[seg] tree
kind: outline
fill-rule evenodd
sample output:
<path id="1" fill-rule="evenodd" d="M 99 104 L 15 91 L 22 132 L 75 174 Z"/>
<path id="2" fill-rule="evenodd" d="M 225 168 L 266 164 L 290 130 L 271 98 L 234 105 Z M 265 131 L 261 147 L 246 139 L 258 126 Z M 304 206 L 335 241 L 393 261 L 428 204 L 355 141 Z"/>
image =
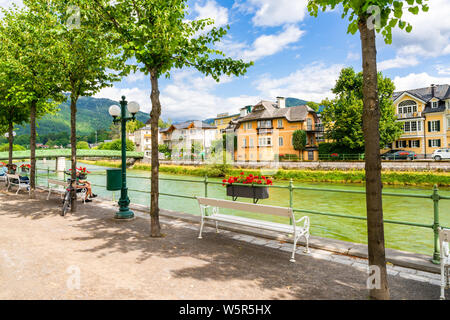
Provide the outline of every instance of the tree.
<path id="1" fill-rule="evenodd" d="M 322 113 L 323 122 L 326 128 L 326 137 L 335 141 L 334 145 L 339 149 L 348 150 L 348 152 L 361 153 L 364 151 L 364 144 L 363 123 L 362 119 L 363 111 L 363 76 L 362 72 L 356 74 L 352 67 L 341 69 L 340 75 L 332 92 L 336 95 L 335 99 L 326 102 L 327 107 Z M 388 77 L 384 78 L 381 73 L 378 73 L 378 96 L 380 111 L 380 145 L 384 146 L 396 140 L 402 133 L 402 125 L 396 119 L 392 96 L 395 88 L 393 83 Z"/>
<path id="2" fill-rule="evenodd" d="M 372 0 L 368 1 L 358 0 L 308 0 L 308 9 L 311 15 L 317 16 L 319 9 L 326 11 L 329 7 L 332 11 L 340 3 L 343 7 L 342 18 L 349 16 L 348 33 L 355 34 L 359 29 L 362 51 L 363 85 L 362 84 L 363 102 L 363 117 L 362 115 L 365 152 L 366 201 L 367 213 L 368 247 L 369 265 L 378 267 L 380 279 L 379 286 L 370 289 L 370 297 L 374 299 L 389 299 L 390 295 L 387 280 L 382 202 L 382 194 L 379 122 L 380 118 L 380 113 L 377 76 L 375 30 L 382 35 L 387 44 L 392 43 L 392 29 L 398 26 L 410 33 L 412 28 L 410 24 L 402 20 L 405 2 L 409 6 L 407 10 L 414 14 L 418 14 L 420 7 L 424 11 L 428 11 L 428 7 L 423 0 Z"/>
<path id="3" fill-rule="evenodd" d="M 127 132 L 132 133 L 136 131 L 145 126 L 146 125 L 142 122 L 136 119 L 137 120 L 129 121 L 127 122 L 126 127 Z"/>
<path id="4" fill-rule="evenodd" d="M 70 0 L 49 1 L 45 0 L 25 0 L 24 3 L 37 15 L 44 17 L 50 13 L 56 20 L 54 27 L 59 34 L 58 45 L 61 51 L 61 58 L 58 62 L 64 68 L 60 80 L 65 91 L 70 92 L 71 130 L 70 142 L 71 146 L 71 179 L 76 180 L 77 150 L 77 138 L 76 125 L 77 103 L 80 96 L 91 96 L 121 78 L 113 71 L 121 65 L 115 57 L 120 51 L 110 43 L 110 34 L 103 31 L 100 27 L 100 23 L 93 19 L 87 19 L 78 15 L 79 8 L 74 6 L 75 2 Z M 76 212 L 76 200 L 71 207 L 72 212 Z M 73 190 L 72 198 L 76 199 L 76 190 Z"/>
<path id="5" fill-rule="evenodd" d="M 152 169 L 151 178 L 151 236 L 160 238 L 159 209 L 159 188 L 158 127 L 161 110 L 159 83 L 159 78 L 164 75 L 169 78 L 171 69 L 189 67 L 194 68 L 207 76 L 212 76 L 217 82 L 222 74 L 239 76 L 245 74 L 247 68 L 253 63 L 245 63 L 241 60 L 237 61 L 223 57 L 222 52 L 213 49 L 214 44 L 218 42 L 227 32 L 224 28 L 211 27 L 210 31 L 203 30 L 214 23 L 212 19 L 187 20 L 187 0 L 126 0 L 116 1 L 112 4 L 109 0 L 80 0 L 90 14 L 97 14 L 106 21 L 105 26 L 107 31 L 115 30 L 117 34 L 116 43 L 121 46 L 125 58 L 135 58 L 137 64 L 132 66 L 134 71 L 138 69 L 146 75 L 150 75 L 152 109 L 150 114 L 151 118 L 151 138 L 152 144 L 151 165 Z"/>
<path id="6" fill-rule="evenodd" d="M 299 155 L 302 160 L 303 160 L 303 156 L 302 151 L 304 150 L 307 143 L 307 135 L 305 131 L 303 130 L 295 130 L 293 133 L 293 146 L 295 150 L 299 151 Z"/>
<path id="7" fill-rule="evenodd" d="M 36 159 L 35 155 L 36 145 L 36 120 L 43 115 L 54 112 L 57 108 L 58 103 L 64 101 L 62 93 L 61 79 L 62 69 L 60 63 L 61 57 L 57 42 L 58 34 L 54 28 L 55 22 L 55 17 L 48 13 L 41 16 L 36 15 L 26 9 L 18 9 L 14 6 L 11 10 L 1 10 L 4 16 L 0 23 L 0 35 L 2 39 L 2 50 L 1 54 L 8 58 L 10 66 L 15 74 L 20 85 L 20 89 L 15 94 L 22 104 L 28 108 L 30 127 L 30 161 L 31 165 L 30 176 L 30 197 L 35 198 Z"/>
<path id="8" fill-rule="evenodd" d="M 0 124 L 4 129 L 0 131 L 5 131 L 8 133 L 9 151 L 9 166 L 13 165 L 12 164 L 14 147 L 13 148 L 14 140 L 14 133 L 13 135 L 14 126 L 24 124 L 28 119 L 28 111 L 25 106 L 21 105 L 20 101 L 14 93 L 18 90 L 17 86 L 20 86 L 20 82 L 17 82 L 18 77 L 14 73 L 12 68 L 10 68 L 9 62 L 3 55 L 0 59 Z M 0 46 L 0 53 L 2 50 Z"/>

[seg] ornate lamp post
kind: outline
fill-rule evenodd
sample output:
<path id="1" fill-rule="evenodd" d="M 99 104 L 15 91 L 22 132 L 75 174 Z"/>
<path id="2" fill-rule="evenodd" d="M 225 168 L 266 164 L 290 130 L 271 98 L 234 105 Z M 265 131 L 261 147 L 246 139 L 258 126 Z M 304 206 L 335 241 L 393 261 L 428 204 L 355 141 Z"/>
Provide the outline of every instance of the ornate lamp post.
<path id="1" fill-rule="evenodd" d="M 109 113 L 113 118 L 113 122 L 116 123 L 121 122 L 121 140 L 122 164 L 121 168 L 122 172 L 122 177 L 121 194 L 120 199 L 118 202 L 120 208 L 115 217 L 117 219 L 132 219 L 134 216 L 134 214 L 129 208 L 130 201 L 128 195 L 128 190 L 126 184 L 126 123 L 131 120 L 135 120 L 135 114 L 139 111 L 140 107 L 138 103 L 134 102 L 127 103 L 124 96 L 122 96 L 122 100 L 120 102 L 120 107 L 116 105 L 112 105 L 109 109 Z M 131 117 L 126 117 L 126 109 L 131 115 Z"/>

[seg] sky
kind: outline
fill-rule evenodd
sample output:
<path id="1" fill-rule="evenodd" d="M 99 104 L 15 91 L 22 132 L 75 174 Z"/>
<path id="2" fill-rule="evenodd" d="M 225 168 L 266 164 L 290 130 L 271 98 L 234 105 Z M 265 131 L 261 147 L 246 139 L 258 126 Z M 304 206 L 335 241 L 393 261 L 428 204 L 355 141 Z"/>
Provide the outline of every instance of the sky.
<path id="1" fill-rule="evenodd" d="M 188 0 L 189 19 L 213 18 L 216 26 L 230 26 L 228 33 L 216 47 L 232 58 L 254 61 L 254 65 L 241 77 L 222 77 L 219 83 L 193 69 L 172 70 L 170 79 L 160 78 L 162 119 L 176 121 L 211 118 L 222 112 L 238 113 L 240 107 L 255 104 L 261 100 L 275 101 L 277 96 L 291 97 L 318 102 L 325 98 L 333 98 L 331 91 L 342 68 L 352 66 L 357 72 L 361 71 L 361 48 L 359 34 L 347 34 L 347 21 L 341 18 L 341 7 L 329 12 L 320 12 L 317 17 L 310 16 L 306 8 L 307 0 Z M 379 71 L 393 80 L 397 91 L 425 87 L 434 84 L 450 84 L 450 20 L 448 16 L 450 9 L 450 0 L 430 0 L 428 13 L 421 12 L 416 16 L 406 13 L 405 20 L 413 25 L 412 33 L 407 33 L 397 28 L 393 33 L 393 43 L 386 46 L 381 36 L 377 36 L 377 59 Z M 150 78 L 141 73 L 130 75 L 94 96 L 118 101 L 123 94 L 129 101 L 137 101 L 145 113 L 151 110 L 150 93 Z M 0 6 L 5 7 L 18 0 L 0 0 Z"/>

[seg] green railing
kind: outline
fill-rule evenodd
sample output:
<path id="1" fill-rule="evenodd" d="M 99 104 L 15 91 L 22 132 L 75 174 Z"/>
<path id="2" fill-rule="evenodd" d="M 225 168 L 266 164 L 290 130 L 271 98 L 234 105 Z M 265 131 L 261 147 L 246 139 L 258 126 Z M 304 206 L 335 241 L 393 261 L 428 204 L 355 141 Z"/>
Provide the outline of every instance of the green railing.
<path id="1" fill-rule="evenodd" d="M 431 261 L 436 264 L 440 264 L 439 231 L 440 227 L 449 228 L 440 225 L 439 218 L 439 202 L 442 200 L 450 200 L 450 197 L 439 194 L 437 186 L 435 185 L 430 195 L 413 194 L 397 193 L 383 192 L 382 196 L 412 198 L 419 198 L 433 201 L 433 224 L 427 224 L 404 221 L 384 219 L 384 223 L 389 224 L 402 225 L 432 229 L 434 236 L 433 243 L 434 249 Z M 255 187 L 263 187 L 284 189 L 288 189 L 289 193 L 289 204 L 295 213 L 299 213 L 319 215 L 342 218 L 360 220 L 367 220 L 366 216 L 357 216 L 327 212 L 303 209 L 293 207 L 294 193 L 295 190 L 303 190 L 325 192 L 361 194 L 365 195 L 365 191 L 336 189 L 329 189 L 295 186 L 291 178 L 288 186 L 272 185 L 251 185 Z M 224 182 L 214 181 L 210 181 L 206 175 L 203 180 L 185 179 L 181 179 L 164 177 L 160 177 L 160 180 L 196 183 L 204 184 L 204 196 L 208 198 L 208 185 L 222 185 Z M 159 192 L 159 195 L 189 199 L 197 199 L 193 196 L 180 194 L 164 193 Z M 37 170 L 47 172 L 44 174 L 36 174 L 36 181 L 38 176 L 47 176 L 47 189 L 48 187 L 48 181 L 51 172 L 57 172 L 48 168 L 46 169 L 39 169 Z M 143 190 L 128 188 L 128 191 L 150 194 L 150 190 Z M 132 178 L 150 180 L 152 177 L 147 177 L 128 175 L 127 178 Z M 94 175 L 99 175 L 106 176 L 106 174 L 100 174 L 96 171 L 89 174 Z M 106 188 L 107 186 L 90 183 L 94 186 Z M 236 183 L 233 185 L 239 185 L 250 186 L 247 184 L 242 184 Z"/>
<path id="2" fill-rule="evenodd" d="M 320 154 L 319 152 L 319 160 L 332 161 L 339 161 L 337 160 L 344 161 L 349 160 L 353 161 L 364 160 L 364 153 L 358 154 L 342 154 L 338 153 L 326 154 Z"/>

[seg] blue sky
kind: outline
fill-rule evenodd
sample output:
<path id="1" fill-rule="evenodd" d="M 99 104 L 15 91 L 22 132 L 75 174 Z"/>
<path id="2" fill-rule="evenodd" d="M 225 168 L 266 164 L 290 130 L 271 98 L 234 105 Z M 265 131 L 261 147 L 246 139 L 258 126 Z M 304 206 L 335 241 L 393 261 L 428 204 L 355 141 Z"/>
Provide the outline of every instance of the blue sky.
<path id="1" fill-rule="evenodd" d="M 324 98 L 332 97 L 331 90 L 342 67 L 353 66 L 357 71 L 361 71 L 361 52 L 359 34 L 347 35 L 347 21 L 342 19 L 340 8 L 332 12 L 320 13 L 317 18 L 309 16 L 306 7 L 307 0 L 189 0 L 189 19 L 212 17 L 218 26 L 230 25 L 229 33 L 217 47 L 229 56 L 255 62 L 246 75 L 239 78 L 222 77 L 220 84 L 191 69 L 177 70 L 171 73 L 171 80 L 161 79 L 162 118 L 166 120 L 201 119 L 212 117 L 221 112 L 237 113 L 240 106 L 255 104 L 261 99 L 274 100 L 276 96 L 294 97 L 319 102 Z M 411 34 L 395 29 L 392 45 L 385 45 L 379 36 L 377 41 L 378 57 L 378 69 L 393 80 L 398 90 L 402 90 L 428 86 L 433 83 L 437 84 L 450 83 L 450 20 L 448 16 L 450 9 L 450 0 L 431 0 L 429 12 L 406 18 L 414 25 Z M 126 95 L 128 100 L 137 100 L 145 112 L 151 109 L 149 77 L 139 73 L 128 76 L 111 88 L 107 88 L 95 96 L 118 100 L 121 95 Z M 0 6 L 5 6 L 14 1 L 0 0 Z"/>

